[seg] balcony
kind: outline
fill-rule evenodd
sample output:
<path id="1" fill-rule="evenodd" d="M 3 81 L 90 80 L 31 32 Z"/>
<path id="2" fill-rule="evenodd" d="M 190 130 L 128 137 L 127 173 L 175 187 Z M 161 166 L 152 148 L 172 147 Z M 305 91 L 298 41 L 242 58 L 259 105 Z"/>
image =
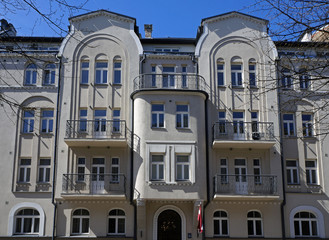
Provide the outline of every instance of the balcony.
<path id="1" fill-rule="evenodd" d="M 115 147 L 123 147 L 127 145 L 127 135 L 126 122 L 122 120 L 110 120 L 100 119 L 98 120 L 68 120 L 66 126 L 66 136 L 64 140 L 68 146 L 73 147 L 89 146 L 100 147 L 110 146 Z"/>
<path id="2" fill-rule="evenodd" d="M 104 197 L 108 197 L 122 199 L 126 199 L 126 177 L 122 174 L 63 174 L 62 197 L 67 198 L 77 198 Z"/>
<path id="3" fill-rule="evenodd" d="M 214 180 L 214 198 L 220 199 L 225 198 L 230 198 L 234 199 L 239 198 L 266 198 L 264 199 L 278 198 L 277 187 L 277 177 L 268 175 L 215 175 Z"/>
<path id="4" fill-rule="evenodd" d="M 246 148 L 267 149 L 271 148 L 275 144 L 274 129 L 273 123 L 267 122 L 249 122 L 235 121 L 231 122 L 224 121 L 218 122 L 213 125 L 213 148 Z"/>
<path id="5" fill-rule="evenodd" d="M 206 84 L 204 79 L 202 76 L 195 74 L 142 74 L 134 79 L 134 91 L 143 90 L 159 90 L 157 89 L 166 90 L 195 90 L 193 91 L 199 90 L 208 92 Z"/>

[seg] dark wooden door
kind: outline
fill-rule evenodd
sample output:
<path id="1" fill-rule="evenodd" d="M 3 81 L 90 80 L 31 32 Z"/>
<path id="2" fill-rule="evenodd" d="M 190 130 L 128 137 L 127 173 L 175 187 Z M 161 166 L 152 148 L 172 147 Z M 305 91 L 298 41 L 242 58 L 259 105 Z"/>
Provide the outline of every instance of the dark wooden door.
<path id="1" fill-rule="evenodd" d="M 181 218 L 179 214 L 176 211 L 172 210 L 165 210 L 159 215 L 158 220 L 158 234 L 157 239 L 160 240 L 182 240 L 181 236 L 182 234 L 182 227 Z"/>

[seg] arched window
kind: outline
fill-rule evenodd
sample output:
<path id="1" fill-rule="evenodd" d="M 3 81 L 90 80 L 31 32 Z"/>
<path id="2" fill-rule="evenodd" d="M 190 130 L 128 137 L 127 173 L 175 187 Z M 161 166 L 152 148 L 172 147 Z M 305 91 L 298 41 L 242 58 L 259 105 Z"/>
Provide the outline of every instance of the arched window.
<path id="1" fill-rule="evenodd" d="M 257 211 L 249 211 L 247 215 L 248 235 L 249 237 L 253 237 L 258 236 L 258 237 L 263 235 L 262 230 L 262 222 L 261 213 Z"/>
<path id="2" fill-rule="evenodd" d="M 255 59 L 250 59 L 249 62 L 248 71 L 249 69 L 249 86 L 252 87 L 256 87 L 256 63 Z"/>
<path id="3" fill-rule="evenodd" d="M 56 65 L 52 63 L 51 64 L 47 64 L 44 71 L 44 80 L 43 84 L 46 85 L 54 85 L 55 83 L 55 77 Z"/>
<path id="4" fill-rule="evenodd" d="M 232 86 L 242 87 L 243 83 L 242 68 L 242 59 L 238 57 L 233 57 L 231 61 L 231 80 Z"/>
<path id="5" fill-rule="evenodd" d="M 109 82 L 107 81 L 108 75 L 108 61 L 105 55 L 101 55 L 97 57 L 95 64 L 95 84 L 106 84 Z"/>
<path id="6" fill-rule="evenodd" d="M 38 211 L 34 209 L 28 208 L 18 211 L 15 217 L 15 229 L 14 233 L 17 234 L 39 234 L 40 224 L 40 215 Z"/>
<path id="7" fill-rule="evenodd" d="M 72 234 L 85 234 L 89 232 L 89 211 L 85 209 L 78 209 L 74 211 L 72 217 Z"/>
<path id="8" fill-rule="evenodd" d="M 24 84 L 27 85 L 36 85 L 37 77 L 37 68 L 36 64 L 30 64 L 26 67 L 25 74 L 25 79 Z"/>
<path id="9" fill-rule="evenodd" d="M 215 212 L 214 212 L 213 216 L 214 232 L 214 236 L 228 236 L 228 217 L 226 212 L 224 211 L 217 211 Z"/>
<path id="10" fill-rule="evenodd" d="M 313 213 L 305 211 L 297 212 L 294 216 L 294 228 L 295 236 L 298 237 L 317 237 L 318 235 L 318 225 L 316 216 Z"/>
<path id="11" fill-rule="evenodd" d="M 87 58 L 85 58 L 81 60 L 81 74 L 80 79 L 81 77 L 80 82 L 82 84 L 88 84 L 89 82 L 89 59 Z"/>
<path id="12" fill-rule="evenodd" d="M 109 213 L 108 219 L 109 217 L 108 225 L 108 234 L 111 235 L 124 235 L 125 233 L 125 212 L 122 210 L 118 209 L 114 209 L 109 212 Z"/>
<path id="13" fill-rule="evenodd" d="M 121 80 L 122 66 L 122 62 L 120 57 L 115 57 L 113 63 L 113 84 L 121 84 Z"/>

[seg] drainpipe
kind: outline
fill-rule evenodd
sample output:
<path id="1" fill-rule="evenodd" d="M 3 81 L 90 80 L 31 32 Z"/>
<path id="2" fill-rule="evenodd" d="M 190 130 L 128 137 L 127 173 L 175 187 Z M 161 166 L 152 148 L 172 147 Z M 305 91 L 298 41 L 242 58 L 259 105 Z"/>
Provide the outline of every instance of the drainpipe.
<path id="1" fill-rule="evenodd" d="M 52 240 L 55 240 L 56 236 L 56 226 L 57 208 L 57 204 L 55 201 L 55 193 L 56 175 L 57 155 L 58 130 L 59 120 L 59 116 L 60 110 L 59 112 L 60 104 L 60 100 L 61 80 L 62 58 L 60 56 L 56 55 L 59 64 L 58 69 L 58 84 L 56 110 L 56 121 L 55 125 L 54 144 L 53 167 L 52 189 L 51 199 L 54 206 L 53 219 L 53 221 Z"/>
<path id="2" fill-rule="evenodd" d="M 281 107 L 280 90 L 280 86 L 279 81 L 277 81 L 277 93 L 278 103 L 279 121 L 279 125 L 280 141 L 280 145 L 281 165 L 282 185 L 283 197 L 283 201 L 280 205 L 281 217 L 282 239 L 285 240 L 286 238 L 285 220 L 284 213 L 284 208 L 286 204 L 286 200 L 285 181 L 284 160 L 283 151 L 283 138 L 282 124 Z M 277 77 L 278 80 L 278 76 L 279 69 L 278 65 L 279 59 L 276 59 L 275 61 L 275 65 Z"/>

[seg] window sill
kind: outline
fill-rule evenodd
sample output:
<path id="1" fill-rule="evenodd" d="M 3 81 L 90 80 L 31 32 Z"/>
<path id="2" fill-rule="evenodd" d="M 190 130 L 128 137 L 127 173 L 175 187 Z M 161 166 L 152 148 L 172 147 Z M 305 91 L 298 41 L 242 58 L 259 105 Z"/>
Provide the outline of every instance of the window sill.
<path id="1" fill-rule="evenodd" d="M 166 128 L 164 127 L 151 127 L 152 130 L 166 130 Z"/>
<path id="2" fill-rule="evenodd" d="M 33 135 L 35 133 L 33 132 L 21 132 L 22 135 Z"/>
<path id="3" fill-rule="evenodd" d="M 42 84 L 43 87 L 54 87 L 56 85 L 54 84 Z"/>
<path id="4" fill-rule="evenodd" d="M 52 132 L 40 132 L 40 135 L 48 136 L 52 136 L 55 134 Z"/>
<path id="5" fill-rule="evenodd" d="M 112 83 L 112 86 L 122 86 L 122 83 Z"/>
<path id="6" fill-rule="evenodd" d="M 249 86 L 249 88 L 254 90 L 258 90 L 260 88 L 257 86 Z"/>
<path id="7" fill-rule="evenodd" d="M 224 85 L 217 85 L 218 88 L 222 88 L 225 89 L 227 87 Z"/>
<path id="8" fill-rule="evenodd" d="M 188 127 L 176 127 L 177 130 L 192 130 Z"/>
<path id="9" fill-rule="evenodd" d="M 240 89 L 240 90 L 244 89 L 244 86 L 240 85 L 242 86 L 232 86 L 232 89 Z"/>
<path id="10" fill-rule="evenodd" d="M 94 83 L 94 86 L 101 86 L 99 87 L 103 86 L 107 86 L 110 84 L 106 83 Z"/>
<path id="11" fill-rule="evenodd" d="M 89 83 L 80 83 L 80 86 L 87 86 L 85 87 L 89 86 Z"/>
<path id="12" fill-rule="evenodd" d="M 188 181 L 184 180 L 177 180 L 174 182 L 168 182 L 162 181 L 150 180 L 149 183 L 149 185 L 158 186 L 168 186 L 172 185 L 179 186 L 190 186 L 194 184 L 191 181 L 187 180 Z"/>

